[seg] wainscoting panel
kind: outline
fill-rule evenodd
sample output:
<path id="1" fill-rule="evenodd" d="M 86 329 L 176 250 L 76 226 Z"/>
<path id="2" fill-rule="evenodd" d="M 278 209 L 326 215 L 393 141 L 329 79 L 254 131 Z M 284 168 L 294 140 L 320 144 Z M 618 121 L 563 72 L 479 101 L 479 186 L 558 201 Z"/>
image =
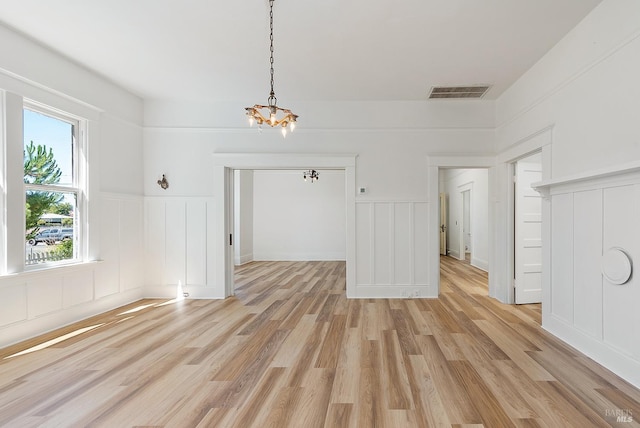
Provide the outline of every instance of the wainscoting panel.
<path id="1" fill-rule="evenodd" d="M 415 284 L 427 284 L 429 275 L 428 263 L 429 259 L 429 242 L 431 235 L 427 226 L 430 224 L 429 211 L 429 207 L 427 203 L 413 203 L 413 245 L 414 249 L 413 260 L 414 260 L 413 267 L 414 273 L 413 280 Z M 440 269 L 438 264 L 437 269 Z M 437 289 L 435 297 L 437 296 Z"/>
<path id="2" fill-rule="evenodd" d="M 597 172 L 563 180 L 551 180 L 547 183 L 541 183 L 538 188 L 551 202 L 551 240 L 549 244 L 550 284 L 543 284 L 551 300 L 543 302 L 543 327 L 637 386 L 640 386 L 640 313 L 638 306 L 640 299 L 640 167 L 639 162 L 628 167 Z M 608 268 L 611 276 L 604 275 L 602 270 Z"/>
<path id="3" fill-rule="evenodd" d="M 369 203 L 358 203 L 356 206 L 356 271 L 357 283 L 368 284 L 373 283 L 373 266 L 372 262 L 373 252 L 373 217 L 374 219 L 373 209 L 374 205 Z"/>
<path id="4" fill-rule="evenodd" d="M 188 256 L 186 259 L 186 284 L 207 284 L 207 266 L 207 223 L 207 203 L 204 201 L 194 201 L 187 204 L 186 221 L 186 253 Z"/>
<path id="5" fill-rule="evenodd" d="M 166 200 L 157 198 L 147 198 L 145 201 L 145 246 L 144 250 L 145 258 L 145 285 L 152 284 L 163 284 L 165 276 L 165 246 L 167 241 L 166 236 L 166 214 L 165 212 Z"/>
<path id="6" fill-rule="evenodd" d="M 5 305 L 4 309 L 0 312 L 0 326 L 4 326 L 26 320 L 28 318 L 27 307 L 27 299 L 26 284 L 21 283 L 16 285 L 1 287 L 3 302 Z"/>
<path id="7" fill-rule="evenodd" d="M 186 249 L 187 234 L 186 225 L 186 220 L 187 206 L 191 202 L 183 201 L 174 201 L 168 200 L 165 205 L 165 213 L 166 217 L 165 230 L 166 241 L 163 246 L 165 250 L 165 282 L 169 284 L 178 284 L 179 281 L 186 282 L 186 260 L 187 256 Z"/>
<path id="8" fill-rule="evenodd" d="M 115 295 L 120 291 L 120 243 L 119 239 L 112 239 L 119 236 L 120 218 L 120 199 L 113 197 L 103 198 L 101 209 L 100 224 L 100 250 L 99 257 L 103 262 L 97 267 L 98 275 L 96 276 L 95 291 L 95 298 L 98 299 L 108 296 Z"/>
<path id="9" fill-rule="evenodd" d="M 394 284 L 413 284 L 413 266 L 414 262 L 413 255 L 415 249 L 413 245 L 414 236 L 413 232 L 415 228 L 413 214 L 413 204 L 407 203 L 398 203 L 394 205 L 394 221 L 392 234 L 393 240 Z"/>
<path id="10" fill-rule="evenodd" d="M 43 269 L 35 269 L 0 277 L 0 294 L 5 304 L 5 308 L 0 315 L 0 348 L 25 339 L 132 302 L 143 297 L 143 212 L 144 202 L 141 196 L 111 193 L 94 194 L 91 219 L 95 217 L 95 224 L 90 224 L 88 229 L 89 253 L 94 260 L 88 260 L 84 263 L 60 265 Z"/>
<path id="11" fill-rule="evenodd" d="M 393 229 L 394 219 L 393 212 L 394 205 L 389 203 L 374 203 L 373 234 L 373 256 L 374 280 L 376 284 L 391 284 L 393 275 L 394 245 Z"/>
<path id="12" fill-rule="evenodd" d="M 213 198 L 197 197 L 164 198 L 148 197 L 145 203 L 145 237 L 146 268 L 147 272 L 145 288 L 148 297 L 172 297 L 176 295 L 177 287 L 179 283 L 189 292 L 191 297 L 200 298 L 212 297 L 207 290 L 214 278 L 212 266 L 214 221 Z"/>
<path id="13" fill-rule="evenodd" d="M 130 290 L 142 289 L 144 271 L 141 264 L 144 259 L 143 252 L 143 216 L 144 204 L 141 197 L 136 197 L 108 194 L 103 196 L 101 212 L 100 239 L 100 258 L 103 262 L 98 266 L 95 281 L 95 298 L 99 298 Z"/>
<path id="14" fill-rule="evenodd" d="M 34 318 L 61 310 L 63 307 L 63 278 L 60 276 L 53 280 L 49 279 L 31 280 L 27 286 L 27 297 L 29 304 L 29 318 Z"/>
<path id="15" fill-rule="evenodd" d="M 63 292 L 62 290 L 63 304 L 63 308 L 70 308 L 85 303 L 89 302 L 94 299 L 94 289 L 90 285 L 94 283 L 93 276 L 93 271 L 87 271 L 85 272 L 79 272 L 67 275 L 63 280 Z"/>
<path id="16" fill-rule="evenodd" d="M 603 252 L 613 248 L 621 248 L 632 258 L 634 268 L 640 268 L 640 251 L 638 251 L 638 242 L 640 238 L 640 230 L 639 223 L 640 219 L 638 191 L 638 185 L 633 186 L 623 186 L 604 189 L 604 209 Z M 640 325 L 634 323 L 640 300 L 638 271 L 625 284 L 619 285 L 613 284 L 604 279 L 604 294 L 603 298 L 604 312 L 604 341 L 622 351 L 629 354 L 635 353 L 640 335 Z"/>
<path id="17" fill-rule="evenodd" d="M 602 190 L 593 190 L 574 193 L 574 266 L 574 323 L 577 328 L 597 339 L 602 340 L 603 300 L 603 288 L 601 272 L 602 242 Z"/>
<path id="18" fill-rule="evenodd" d="M 356 280 L 357 297 L 366 298 L 384 297 L 388 298 L 419 297 L 437 297 L 437 288 L 429 285 L 428 256 L 429 231 L 428 226 L 428 206 L 427 202 L 403 201 L 358 201 L 356 205 L 357 239 L 356 238 L 357 268 Z"/>
<path id="19" fill-rule="evenodd" d="M 123 291 L 141 288 L 144 281 L 143 276 L 144 271 L 140 263 L 133 261 L 141 260 L 144 249 L 143 224 L 143 218 L 144 202 L 140 199 L 123 199 L 119 205 L 119 254 L 120 286 Z"/>
<path id="20" fill-rule="evenodd" d="M 553 209 L 551 215 L 552 241 L 551 246 L 552 250 L 551 254 L 552 262 L 551 270 L 552 284 L 564 284 L 564 287 L 551 287 L 551 313 L 565 322 L 573 324 L 573 303 L 574 295 L 573 288 L 574 284 L 573 253 L 573 194 L 553 195 L 552 202 Z"/>

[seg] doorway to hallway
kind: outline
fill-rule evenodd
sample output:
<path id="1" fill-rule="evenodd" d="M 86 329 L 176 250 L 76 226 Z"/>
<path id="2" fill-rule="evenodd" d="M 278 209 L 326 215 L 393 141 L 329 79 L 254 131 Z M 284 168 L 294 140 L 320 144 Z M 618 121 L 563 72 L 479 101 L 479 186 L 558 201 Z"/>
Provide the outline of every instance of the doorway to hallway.
<path id="1" fill-rule="evenodd" d="M 445 237 L 440 241 L 446 243 L 446 250 L 440 253 L 468 263 L 487 272 L 489 268 L 489 232 L 488 228 L 489 222 L 488 169 L 484 168 L 468 168 L 462 169 L 452 168 L 450 169 L 441 169 L 439 173 L 439 187 L 441 206 L 441 222 L 440 234 L 444 230 Z"/>

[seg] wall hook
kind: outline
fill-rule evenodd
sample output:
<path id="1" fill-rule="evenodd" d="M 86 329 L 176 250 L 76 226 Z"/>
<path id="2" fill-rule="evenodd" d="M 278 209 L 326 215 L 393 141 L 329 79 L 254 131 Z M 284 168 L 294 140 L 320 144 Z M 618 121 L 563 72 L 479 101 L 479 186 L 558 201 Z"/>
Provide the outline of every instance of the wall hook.
<path id="1" fill-rule="evenodd" d="M 162 177 L 162 179 L 157 181 L 157 183 L 161 188 L 166 190 L 169 186 L 169 182 L 167 180 L 165 176 L 165 174 L 163 174 Z"/>

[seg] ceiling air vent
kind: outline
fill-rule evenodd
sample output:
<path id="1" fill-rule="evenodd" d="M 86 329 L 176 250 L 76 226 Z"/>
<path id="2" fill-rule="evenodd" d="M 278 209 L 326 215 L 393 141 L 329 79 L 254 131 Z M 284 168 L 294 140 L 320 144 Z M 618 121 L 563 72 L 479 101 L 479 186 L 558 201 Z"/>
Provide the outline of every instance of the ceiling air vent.
<path id="1" fill-rule="evenodd" d="M 431 99 L 458 99 L 481 98 L 483 97 L 490 87 L 489 85 L 474 85 L 470 86 L 436 86 L 432 87 L 428 98 Z"/>

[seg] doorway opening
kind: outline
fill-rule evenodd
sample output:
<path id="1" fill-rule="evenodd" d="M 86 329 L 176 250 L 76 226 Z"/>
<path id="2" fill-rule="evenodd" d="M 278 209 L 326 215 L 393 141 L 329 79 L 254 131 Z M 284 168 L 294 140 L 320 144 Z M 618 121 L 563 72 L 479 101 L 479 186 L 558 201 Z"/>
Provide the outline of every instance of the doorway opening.
<path id="1" fill-rule="evenodd" d="M 439 173 L 439 183 L 441 223 L 440 232 L 444 234 L 440 241 L 445 243 L 446 247 L 441 253 L 441 259 L 440 270 L 449 269 L 456 264 L 451 261 L 470 265 L 486 273 L 489 269 L 489 176 L 487 168 L 440 168 Z"/>
<path id="2" fill-rule="evenodd" d="M 257 170 L 235 169 L 233 176 L 234 185 L 233 198 L 233 235 L 234 271 L 238 266 L 251 262 L 298 262 L 345 261 L 346 256 L 345 203 L 345 174 L 343 169 L 317 169 L 318 178 L 312 181 L 305 178 L 302 170 L 296 169 L 283 170 L 279 169 Z"/>
<path id="3" fill-rule="evenodd" d="M 233 232 L 234 228 L 234 191 L 234 170 L 297 170 L 301 171 L 312 168 L 338 170 L 344 171 L 344 189 L 345 243 L 346 289 L 347 297 L 356 297 L 355 270 L 355 155 L 340 155 L 264 154 L 214 154 L 214 186 L 215 194 L 220 203 L 216 205 L 215 220 L 216 236 L 214 252 L 215 256 L 215 274 L 217 291 L 222 298 L 234 295 L 234 275 L 235 257 Z"/>

